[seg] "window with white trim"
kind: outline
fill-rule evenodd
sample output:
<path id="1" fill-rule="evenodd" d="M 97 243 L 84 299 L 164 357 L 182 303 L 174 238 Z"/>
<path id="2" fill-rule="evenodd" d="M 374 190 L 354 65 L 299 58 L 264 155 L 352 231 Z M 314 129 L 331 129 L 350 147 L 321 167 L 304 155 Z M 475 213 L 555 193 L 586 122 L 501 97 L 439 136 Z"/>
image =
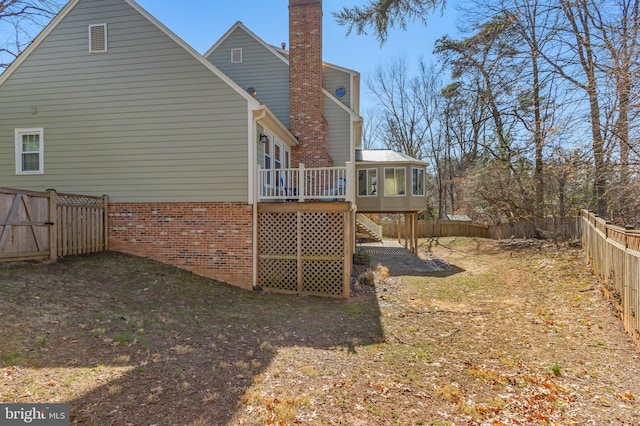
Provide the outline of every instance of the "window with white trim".
<path id="1" fill-rule="evenodd" d="M 107 53 L 107 23 L 101 24 L 89 25 L 89 52 L 93 54 L 100 53 Z"/>
<path id="2" fill-rule="evenodd" d="M 232 48 L 231 51 L 231 63 L 242 63 L 243 59 L 242 57 L 243 55 L 242 48 Z"/>
<path id="3" fill-rule="evenodd" d="M 44 132 L 42 128 L 32 128 L 28 129 L 15 129 L 16 172 L 16 174 L 43 174 L 43 159 L 44 137 Z"/>
<path id="4" fill-rule="evenodd" d="M 377 169 L 373 169 L 360 169 L 358 172 L 358 196 L 377 196 Z"/>
<path id="5" fill-rule="evenodd" d="M 405 177 L 406 171 L 404 167 L 399 168 L 384 168 L 384 196 L 404 196 L 406 193 L 406 181 Z"/>
<path id="6" fill-rule="evenodd" d="M 413 167 L 412 170 L 412 195 L 417 196 L 425 196 L 425 170 L 422 168 L 417 168 Z"/>

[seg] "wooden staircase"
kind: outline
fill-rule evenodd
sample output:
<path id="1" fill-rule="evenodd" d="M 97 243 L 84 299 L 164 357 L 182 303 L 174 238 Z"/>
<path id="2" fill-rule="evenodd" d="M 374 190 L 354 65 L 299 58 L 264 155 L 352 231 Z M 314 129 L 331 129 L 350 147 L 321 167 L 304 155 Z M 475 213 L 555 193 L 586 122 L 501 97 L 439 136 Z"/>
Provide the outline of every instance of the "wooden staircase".
<path id="1" fill-rule="evenodd" d="M 382 242 L 382 227 L 376 224 L 368 218 L 362 214 L 358 213 L 356 216 L 356 225 L 357 231 L 364 234 L 378 242 Z"/>

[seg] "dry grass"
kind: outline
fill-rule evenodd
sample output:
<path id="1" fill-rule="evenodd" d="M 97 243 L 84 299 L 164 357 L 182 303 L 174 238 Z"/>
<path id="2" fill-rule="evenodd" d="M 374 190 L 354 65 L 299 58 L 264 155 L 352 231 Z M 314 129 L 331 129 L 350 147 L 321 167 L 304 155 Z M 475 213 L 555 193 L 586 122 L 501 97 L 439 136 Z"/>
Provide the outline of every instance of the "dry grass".
<path id="1" fill-rule="evenodd" d="M 580 251 L 553 247 L 518 248 L 498 242 L 458 238 L 439 240 L 432 253 L 458 267 L 449 276 L 390 276 L 384 264 L 375 269 L 375 290 L 346 301 L 246 292 L 143 259 L 113 253 L 65 259 L 57 264 L 18 263 L 0 266 L 0 402 L 70 402 L 73 422 L 86 425 L 141 423 L 165 425 L 461 425 L 640 424 L 640 365 L 637 348 L 632 344 L 587 271 Z"/>

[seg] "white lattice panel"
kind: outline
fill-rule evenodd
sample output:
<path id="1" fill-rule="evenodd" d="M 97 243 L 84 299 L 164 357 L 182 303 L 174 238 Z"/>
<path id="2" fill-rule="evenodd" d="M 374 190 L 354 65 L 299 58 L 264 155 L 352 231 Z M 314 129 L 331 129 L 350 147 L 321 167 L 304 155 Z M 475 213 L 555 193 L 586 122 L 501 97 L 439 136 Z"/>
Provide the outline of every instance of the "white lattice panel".
<path id="1" fill-rule="evenodd" d="M 335 297 L 342 297 L 349 293 L 344 288 L 346 283 L 344 266 L 345 252 L 345 213 L 338 211 L 317 211 L 301 208 L 301 211 L 269 212 L 260 212 L 258 236 L 259 247 L 258 258 L 258 284 L 264 288 L 280 291 Z"/>
<path id="2" fill-rule="evenodd" d="M 335 296 L 340 297 L 343 293 L 343 264 L 342 260 L 337 261 L 325 260 L 316 261 L 312 260 L 303 261 L 303 270 L 302 289 L 303 293 L 316 295 Z"/>
<path id="3" fill-rule="evenodd" d="M 295 259 L 291 260 L 283 259 L 259 259 L 259 284 L 264 288 L 290 292 L 297 292 L 298 288 L 297 283 L 297 262 Z"/>
<path id="4" fill-rule="evenodd" d="M 343 214 L 334 212 L 309 212 L 302 215 L 302 253 L 303 257 L 343 257 L 344 233 L 343 224 Z"/>
<path id="5" fill-rule="evenodd" d="M 295 212 L 288 213 L 263 213 L 260 215 L 259 236 L 259 254 L 264 255 L 295 256 L 297 248 L 297 216 Z"/>

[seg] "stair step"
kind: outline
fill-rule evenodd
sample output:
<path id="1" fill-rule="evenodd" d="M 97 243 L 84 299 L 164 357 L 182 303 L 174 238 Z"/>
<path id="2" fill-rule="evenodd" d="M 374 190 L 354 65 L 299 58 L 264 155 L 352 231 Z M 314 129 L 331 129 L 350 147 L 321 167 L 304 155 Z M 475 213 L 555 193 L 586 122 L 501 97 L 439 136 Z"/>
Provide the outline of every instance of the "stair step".
<path id="1" fill-rule="evenodd" d="M 362 223 L 360 221 L 356 220 L 356 225 L 358 229 L 371 237 L 377 241 L 381 242 L 382 240 L 382 236 L 377 234 L 376 232 L 372 230 Z"/>

